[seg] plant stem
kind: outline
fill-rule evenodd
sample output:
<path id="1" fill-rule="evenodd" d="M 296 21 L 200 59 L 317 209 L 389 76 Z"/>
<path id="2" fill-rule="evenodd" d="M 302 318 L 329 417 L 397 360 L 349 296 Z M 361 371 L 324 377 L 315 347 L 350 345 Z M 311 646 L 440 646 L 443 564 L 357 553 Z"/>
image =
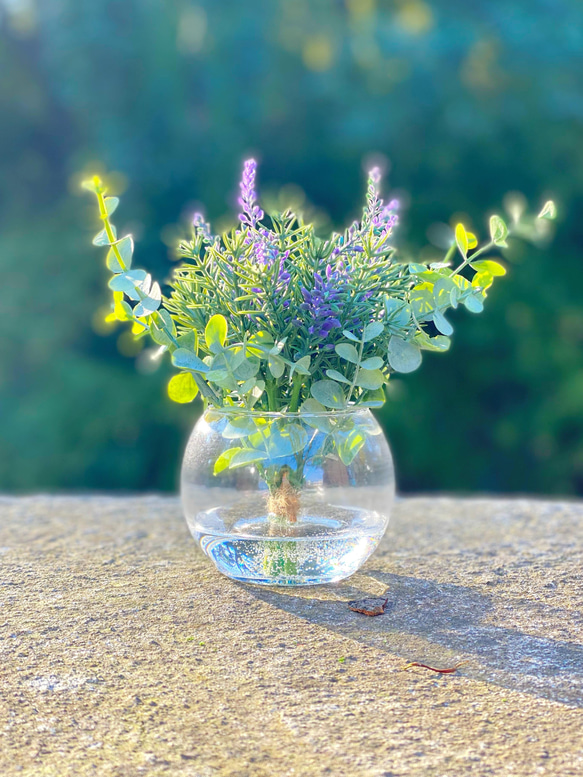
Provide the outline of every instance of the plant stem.
<path id="1" fill-rule="evenodd" d="M 293 386 L 291 398 L 289 408 L 289 412 L 296 412 L 298 409 L 302 385 L 302 379 L 300 375 L 296 373 L 293 379 Z"/>
<path id="2" fill-rule="evenodd" d="M 277 406 L 276 389 L 274 381 L 268 378 L 266 380 L 266 391 L 268 399 L 268 407 L 269 411 L 276 411 L 278 410 Z"/>

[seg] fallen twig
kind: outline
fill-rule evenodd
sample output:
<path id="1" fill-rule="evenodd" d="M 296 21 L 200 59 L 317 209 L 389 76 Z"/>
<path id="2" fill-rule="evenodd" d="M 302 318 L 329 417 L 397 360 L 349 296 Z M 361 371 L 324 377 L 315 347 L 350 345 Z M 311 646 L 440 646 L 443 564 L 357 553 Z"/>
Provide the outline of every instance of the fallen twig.
<path id="1" fill-rule="evenodd" d="M 402 671 L 405 671 L 413 667 L 419 667 L 424 668 L 437 673 L 444 674 L 448 674 L 453 673 L 460 667 L 469 662 L 466 660 L 459 662 L 454 666 L 450 668 L 441 669 L 432 667 L 428 665 L 422 663 L 416 662 L 411 662 L 402 667 Z"/>

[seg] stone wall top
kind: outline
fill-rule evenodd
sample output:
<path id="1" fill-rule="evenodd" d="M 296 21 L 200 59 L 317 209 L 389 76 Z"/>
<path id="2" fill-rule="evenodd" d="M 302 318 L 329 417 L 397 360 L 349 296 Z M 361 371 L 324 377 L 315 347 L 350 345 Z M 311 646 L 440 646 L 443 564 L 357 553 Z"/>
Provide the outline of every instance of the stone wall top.
<path id="1" fill-rule="evenodd" d="M 323 588 L 267 589 L 236 584 L 219 575 L 189 537 L 176 499 L 159 497 L 0 497 L 1 775 L 69 775 L 161 775 L 257 777 L 437 775 L 583 775 L 583 504 L 500 499 L 407 498 L 398 501 L 391 525 L 379 549 L 360 572 L 347 581 Z M 347 601 L 387 593 L 386 614 L 372 618 L 350 611 Z M 417 661 L 444 668 L 467 660 L 454 674 L 441 675 L 419 668 L 403 671 L 405 662 Z"/>

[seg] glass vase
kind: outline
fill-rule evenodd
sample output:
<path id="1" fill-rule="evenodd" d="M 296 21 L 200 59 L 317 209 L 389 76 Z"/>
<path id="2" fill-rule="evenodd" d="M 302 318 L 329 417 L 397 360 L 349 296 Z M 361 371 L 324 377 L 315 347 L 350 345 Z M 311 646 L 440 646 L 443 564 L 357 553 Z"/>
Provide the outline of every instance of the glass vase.
<path id="1" fill-rule="evenodd" d="M 337 581 L 352 575 L 376 548 L 387 527 L 395 491 L 394 471 L 391 452 L 381 428 L 369 409 L 354 407 L 346 410 L 315 413 L 277 413 L 246 411 L 238 408 L 207 409 L 195 425 L 187 445 L 182 466 L 181 493 L 184 512 L 191 533 L 220 572 L 235 580 L 266 585 L 311 585 Z"/>

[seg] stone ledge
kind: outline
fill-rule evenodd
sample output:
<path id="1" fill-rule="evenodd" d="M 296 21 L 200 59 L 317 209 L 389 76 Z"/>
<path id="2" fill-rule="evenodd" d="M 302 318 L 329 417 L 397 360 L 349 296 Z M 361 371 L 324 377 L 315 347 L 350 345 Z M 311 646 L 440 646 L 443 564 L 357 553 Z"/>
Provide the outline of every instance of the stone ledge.
<path id="1" fill-rule="evenodd" d="M 480 775 L 579 775 L 583 773 L 583 504 L 494 499 L 409 498 L 399 501 L 385 540 L 363 570 L 348 581 L 323 588 L 275 590 L 235 584 L 220 576 L 190 540 L 176 499 L 157 497 L 52 497 L 0 498 L 1 628 L 0 774 L 63 777 L 67 775 L 183 775 L 187 777 L 433 776 Z M 390 599 L 385 615 L 371 619 L 348 610 L 347 600 L 385 592 Z M 443 667 L 463 658 L 469 661 L 456 674 L 440 676 L 422 669 L 402 672 L 403 663 L 416 660 Z"/>

